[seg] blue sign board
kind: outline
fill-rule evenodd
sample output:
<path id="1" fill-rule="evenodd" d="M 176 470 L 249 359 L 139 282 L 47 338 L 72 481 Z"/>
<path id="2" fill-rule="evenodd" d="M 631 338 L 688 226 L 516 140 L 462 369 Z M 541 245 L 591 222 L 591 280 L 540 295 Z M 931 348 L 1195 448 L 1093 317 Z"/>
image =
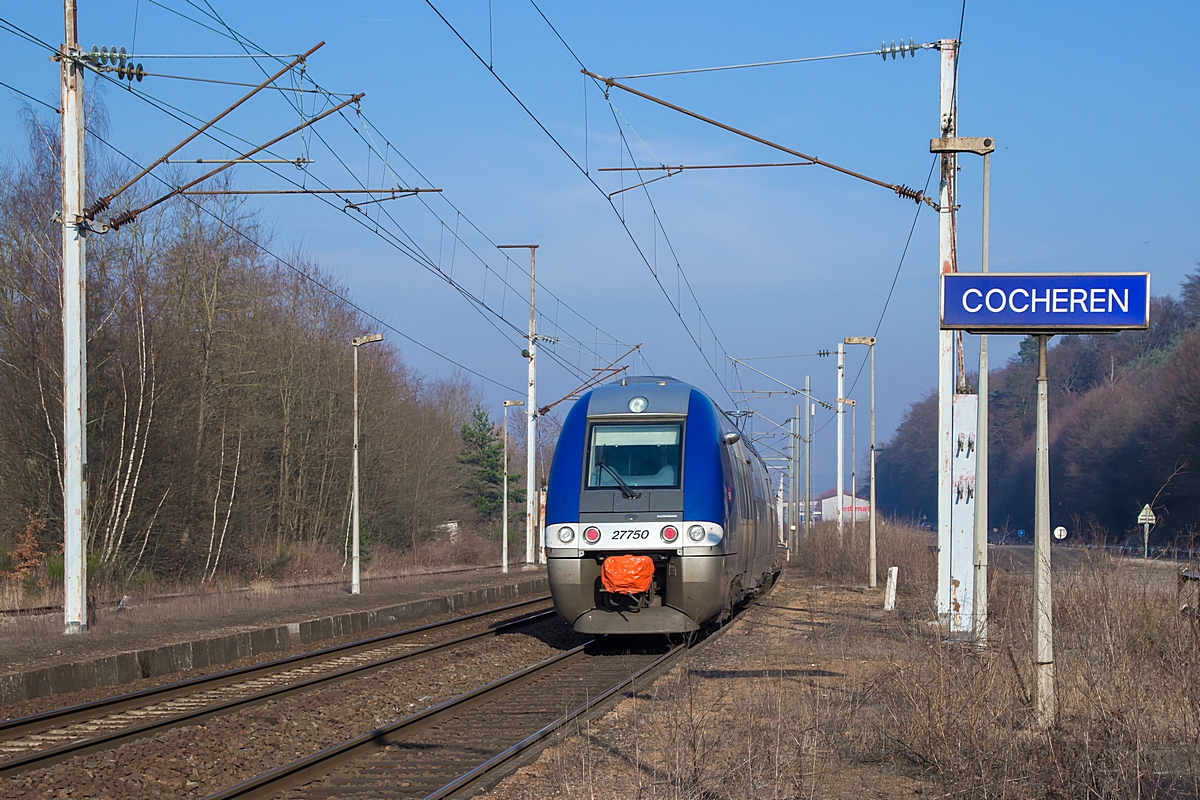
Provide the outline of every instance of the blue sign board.
<path id="1" fill-rule="evenodd" d="M 941 277 L 941 328 L 983 333 L 1047 334 L 1105 332 L 1149 327 L 1149 273 L 943 273 Z"/>
<path id="2" fill-rule="evenodd" d="M 1024 537 L 1025 535 L 1025 530 L 1023 529 L 1019 529 L 1018 532 L 1018 536 L 1020 537 Z"/>

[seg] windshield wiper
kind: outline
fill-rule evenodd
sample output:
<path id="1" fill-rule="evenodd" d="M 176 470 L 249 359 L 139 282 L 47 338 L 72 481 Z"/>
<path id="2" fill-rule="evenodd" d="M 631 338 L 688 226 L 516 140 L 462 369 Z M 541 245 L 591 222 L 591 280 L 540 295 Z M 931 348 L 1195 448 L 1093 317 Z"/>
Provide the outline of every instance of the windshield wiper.
<path id="1" fill-rule="evenodd" d="M 623 495 L 627 499 L 638 499 L 643 495 L 639 492 L 635 492 L 615 469 L 608 465 L 603 461 L 598 461 L 597 466 L 603 470 L 607 470 L 612 477 L 617 481 Z"/>

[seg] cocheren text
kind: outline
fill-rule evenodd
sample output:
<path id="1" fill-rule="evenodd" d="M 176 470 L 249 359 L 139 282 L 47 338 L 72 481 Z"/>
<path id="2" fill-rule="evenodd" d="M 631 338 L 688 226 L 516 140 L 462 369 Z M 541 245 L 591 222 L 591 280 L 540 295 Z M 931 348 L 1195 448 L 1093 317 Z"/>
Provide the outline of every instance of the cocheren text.
<path id="1" fill-rule="evenodd" d="M 985 292 L 972 286 L 962 294 L 962 306 L 968 313 L 977 313 L 983 310 L 996 314 L 1007 309 L 1017 313 L 1077 313 L 1112 314 L 1115 308 L 1126 313 L 1129 309 L 1129 288 L 1120 290 L 1102 287 L 1089 289 L 1079 288 L 1048 288 L 1041 295 L 1036 288 L 1027 289 L 1019 287 L 1008 290 L 993 288 Z"/>

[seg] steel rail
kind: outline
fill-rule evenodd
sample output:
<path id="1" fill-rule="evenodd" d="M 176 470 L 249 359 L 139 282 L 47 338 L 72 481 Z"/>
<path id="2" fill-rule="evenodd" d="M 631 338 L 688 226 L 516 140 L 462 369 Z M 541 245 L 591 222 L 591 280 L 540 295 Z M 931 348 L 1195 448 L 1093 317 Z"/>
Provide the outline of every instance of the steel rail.
<path id="1" fill-rule="evenodd" d="M 470 710 L 507 696 L 513 691 L 559 669 L 589 658 L 586 649 L 598 641 L 594 639 L 517 672 L 365 733 L 207 796 L 203 800 L 261 800 L 315 781 L 364 756 L 393 744 L 403 744 L 403 736 L 417 733 Z M 429 798 L 445 797 L 488 777 L 565 724 L 610 699 L 616 693 L 677 657 L 688 646 L 679 644 L 637 671 L 496 755 L 425 796 Z"/>
<path id="2" fill-rule="evenodd" d="M 451 796 L 465 788 L 495 776 L 514 760 L 554 734 L 563 726 L 599 707 L 620 692 L 646 679 L 648 675 L 669 665 L 687 649 L 687 645 L 678 644 L 662 656 L 600 694 L 592 698 L 500 753 L 437 790 L 427 795 L 425 800 L 440 800 Z"/>
<path id="3" fill-rule="evenodd" d="M 298 682 L 285 684 L 226 701 L 205 706 L 43 750 L 33 752 L 0 762 L 0 776 L 15 774 L 112 747 L 162 730 L 200 721 L 328 684 L 359 677 L 403 661 L 448 649 L 551 617 L 555 612 L 550 609 L 519 616 L 484 630 L 309 678 Z M 35 731 L 46 731 L 48 721 L 57 726 L 95 718 L 97 709 L 107 715 L 129 708 L 145 706 L 147 697 L 159 702 L 195 693 L 197 686 L 204 684 L 204 688 L 217 688 L 282 671 L 281 667 L 309 662 L 318 663 L 334 656 L 343 656 L 395 642 L 389 641 L 549 599 L 543 596 L 502 608 L 479 612 L 466 616 L 278 660 L 265 665 L 255 665 L 81 705 L 9 721 L 8 730 L 26 732 L 18 726 L 36 726 Z"/>
<path id="4" fill-rule="evenodd" d="M 593 639 L 578 646 L 483 686 L 406 717 L 209 795 L 203 800 L 229 800 L 273 797 L 286 790 L 313 781 L 366 754 L 398 741 L 398 735 L 414 733 L 439 723 L 450 717 L 508 695 L 513 690 L 533 682 L 547 674 L 589 657 L 585 649 L 598 641 Z M 485 777 L 574 718 L 603 702 L 653 669 L 676 657 L 687 646 L 680 644 L 618 683 L 492 758 L 469 771 L 428 797 L 443 797 Z"/>

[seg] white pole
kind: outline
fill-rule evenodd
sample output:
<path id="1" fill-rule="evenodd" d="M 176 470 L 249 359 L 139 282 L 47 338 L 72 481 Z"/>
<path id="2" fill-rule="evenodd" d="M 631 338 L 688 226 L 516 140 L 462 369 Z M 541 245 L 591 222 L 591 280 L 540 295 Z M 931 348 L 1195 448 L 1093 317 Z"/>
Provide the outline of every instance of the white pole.
<path id="1" fill-rule="evenodd" d="M 356 342 L 353 346 L 353 470 L 352 511 L 352 569 L 351 594 L 360 594 L 360 511 L 359 486 L 359 429 L 358 406 L 358 352 L 359 346 Z"/>
<path id="2" fill-rule="evenodd" d="M 875 344 L 873 340 L 870 346 L 871 396 L 870 423 L 870 510 L 868 560 L 868 584 L 870 588 L 875 588 L 877 584 L 876 525 L 876 483 L 875 460 L 876 450 L 875 427 L 875 361 L 874 350 Z"/>
<path id="3" fill-rule="evenodd" d="M 852 417 L 851 434 L 851 539 L 856 542 L 857 500 L 856 485 L 856 404 L 852 400 L 851 407 Z"/>
<path id="4" fill-rule="evenodd" d="M 85 180 L 84 117 L 83 97 L 84 71 L 73 59 L 78 52 L 76 0 L 64 0 L 64 42 L 60 62 L 60 85 L 62 164 L 63 283 L 64 473 L 64 616 L 66 634 L 87 631 L 87 549 L 86 412 L 86 223 L 83 217 Z"/>
<path id="5" fill-rule="evenodd" d="M 974 532 L 974 554 L 973 609 L 975 626 L 974 635 L 976 646 L 986 647 L 988 618 L 987 605 L 988 598 L 987 581 L 989 519 L 988 514 L 989 365 L 988 358 L 988 338 L 986 334 L 980 336 L 979 375 L 978 382 L 978 417 L 976 433 L 976 486 Z M 982 273 L 988 273 L 989 243 L 990 187 L 990 153 L 984 153 L 983 160 Z"/>
<path id="6" fill-rule="evenodd" d="M 1038 365 L 1036 419 L 1034 596 L 1034 656 L 1036 693 L 1036 713 L 1039 726 L 1046 728 L 1053 726 L 1056 714 L 1055 701 L 1051 593 L 1049 468 L 1048 447 L 1048 415 L 1046 351 L 1048 335 L 1038 335 Z"/>
<path id="7" fill-rule="evenodd" d="M 533 565 L 535 560 L 534 549 L 534 538 L 536 491 L 537 410 L 536 399 L 536 331 L 535 308 L 535 264 L 536 246 L 530 246 L 531 263 L 530 274 L 530 316 L 528 330 L 529 343 L 527 417 L 528 422 L 527 437 L 527 487 L 526 510 L 526 565 Z"/>
<path id="8" fill-rule="evenodd" d="M 507 426 L 507 410 L 510 402 L 505 401 L 503 405 L 503 464 L 502 535 L 502 573 L 507 573 L 509 569 L 509 545 L 508 538 L 509 534 L 508 521 L 508 469 Z"/>
<path id="9" fill-rule="evenodd" d="M 804 534 L 806 538 L 811 531 L 812 522 L 811 497 L 812 436 L 811 427 L 815 408 L 811 396 L 811 375 L 805 375 L 805 438 L 804 491 Z"/>
<path id="10" fill-rule="evenodd" d="M 844 523 L 842 509 L 844 498 L 844 407 L 843 403 L 844 391 L 844 343 L 839 342 L 837 352 L 837 396 L 836 400 L 837 438 L 837 466 L 836 489 L 837 495 L 836 506 L 837 510 L 836 517 L 839 546 L 843 546 Z"/>
<path id="11" fill-rule="evenodd" d="M 950 614 L 952 533 L 951 522 L 952 498 L 952 426 L 954 386 L 953 379 L 954 358 L 952 330 L 941 330 L 938 335 L 938 476 L 937 503 L 938 543 L 938 577 L 936 605 L 939 619 L 948 619 Z M 954 221 L 952 211 L 954 200 L 953 184 L 956 165 L 955 153 L 942 153 L 940 165 L 939 204 L 939 273 L 956 272 Z M 940 129 L 942 137 L 954 136 L 956 132 L 954 97 L 954 81 L 958 42 L 952 39 L 943 39 L 938 42 L 940 54 Z"/>

